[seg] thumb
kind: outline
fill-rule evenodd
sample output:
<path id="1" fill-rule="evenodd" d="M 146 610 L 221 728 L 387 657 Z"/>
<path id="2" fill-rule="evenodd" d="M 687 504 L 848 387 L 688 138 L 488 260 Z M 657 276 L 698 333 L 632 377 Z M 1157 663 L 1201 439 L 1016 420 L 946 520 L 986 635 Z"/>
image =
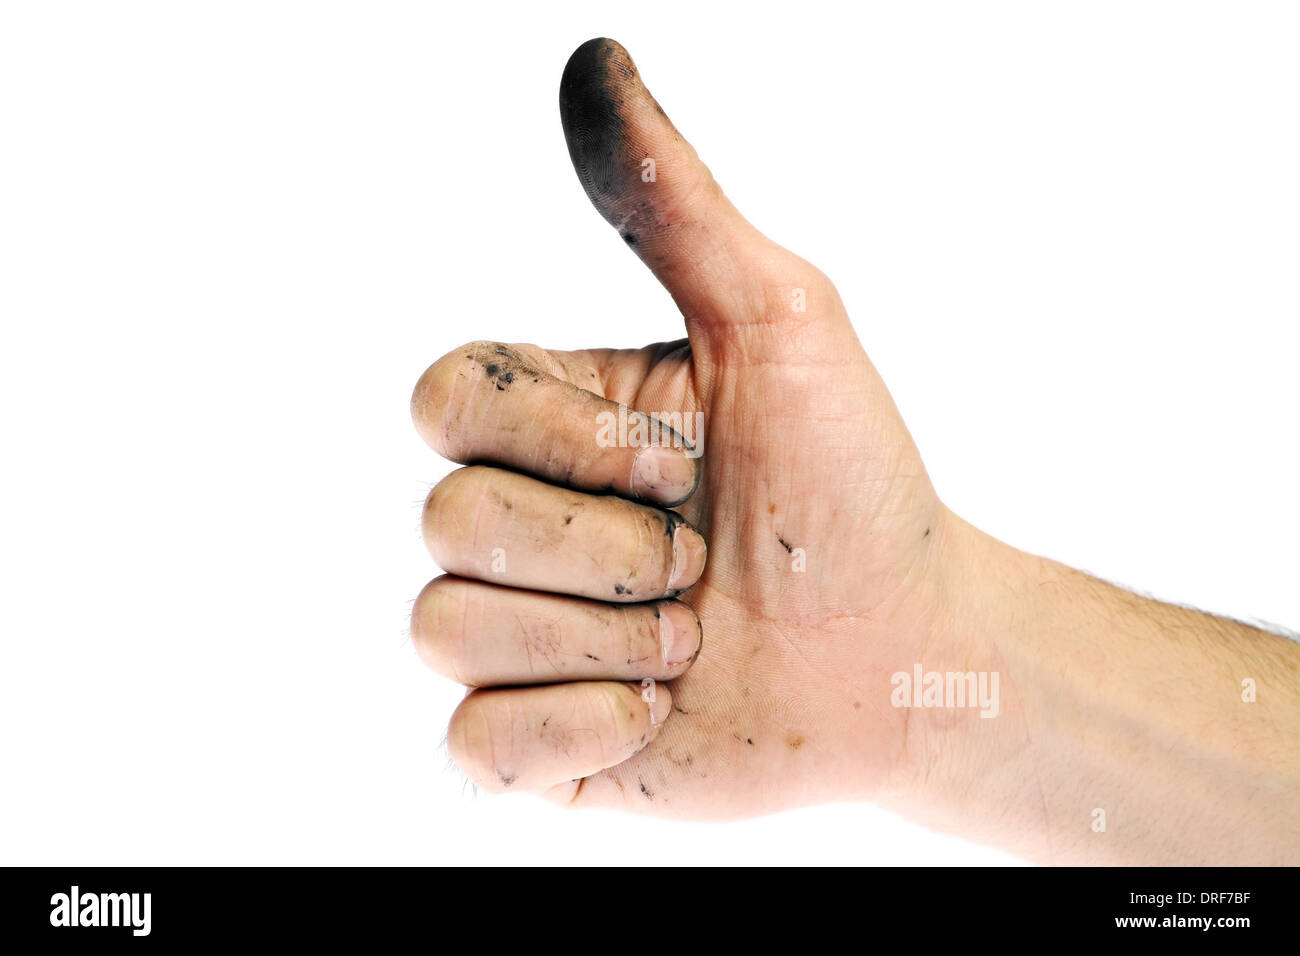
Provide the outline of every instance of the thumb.
<path id="1" fill-rule="evenodd" d="M 700 335 L 762 320 L 770 324 L 781 312 L 806 321 L 815 310 L 805 299 L 816 289 L 824 297 L 822 313 L 843 313 L 830 283 L 810 265 L 764 237 L 732 206 L 690 144 L 684 139 L 643 84 L 631 57 L 618 42 L 598 37 L 583 44 L 570 56 L 561 81 L 559 102 L 562 122 L 573 165 L 591 201 L 671 293 L 683 314 L 693 341 Z"/>

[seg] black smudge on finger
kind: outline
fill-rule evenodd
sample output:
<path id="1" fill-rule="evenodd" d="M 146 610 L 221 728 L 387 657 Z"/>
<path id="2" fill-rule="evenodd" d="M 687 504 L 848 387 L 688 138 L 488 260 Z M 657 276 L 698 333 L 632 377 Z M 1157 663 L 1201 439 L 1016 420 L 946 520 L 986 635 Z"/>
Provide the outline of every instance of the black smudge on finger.
<path id="1" fill-rule="evenodd" d="M 624 242 L 644 257 L 653 254 L 642 246 L 663 229 L 653 199 L 653 189 L 642 178 L 645 145 L 628 123 L 628 117 L 651 108 L 672 129 L 661 107 L 645 87 L 627 50 L 614 40 L 599 38 L 585 42 L 571 55 L 561 80 L 559 101 L 562 124 L 574 169 L 590 200 L 605 219 L 616 228 Z"/>
<path id="2" fill-rule="evenodd" d="M 635 75 L 635 69 L 625 50 L 613 40 L 597 38 L 583 43 L 570 57 L 561 79 L 559 101 L 562 124 L 571 159 L 578 176 L 591 201 L 608 217 L 611 207 L 623 193 L 626 174 L 623 157 L 626 143 L 626 125 L 620 112 L 622 97 L 620 92 Z"/>

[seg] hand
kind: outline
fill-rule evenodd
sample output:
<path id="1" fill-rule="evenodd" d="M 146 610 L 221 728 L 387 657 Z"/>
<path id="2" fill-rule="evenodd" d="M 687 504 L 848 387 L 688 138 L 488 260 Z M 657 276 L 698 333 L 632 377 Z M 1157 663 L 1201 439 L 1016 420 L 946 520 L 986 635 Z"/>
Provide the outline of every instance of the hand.
<path id="1" fill-rule="evenodd" d="M 934 613 L 936 556 L 949 523 L 899 415 L 858 342 L 834 287 L 818 270 L 759 234 L 734 208 L 642 84 L 627 51 L 611 40 L 593 40 L 576 50 L 562 77 L 561 113 L 575 168 L 593 203 L 671 292 L 683 314 L 689 339 L 630 351 L 549 352 L 533 347 L 475 343 L 444 356 L 423 376 L 413 399 L 417 427 L 432 446 L 456 461 L 492 462 L 515 470 L 475 466 L 451 474 L 429 497 L 424 534 L 437 561 L 456 576 L 437 579 L 420 595 L 412 622 L 417 644 L 433 667 L 475 688 L 452 719 L 448 742 L 456 763 L 486 790 L 540 789 L 566 802 L 693 816 L 749 814 L 821 800 L 863 797 L 915 771 L 905 745 L 906 713 L 888 705 L 888 678 L 898 660 L 920 660 Z M 617 403 L 649 413 L 703 414 L 698 460 L 673 449 L 604 448 L 597 441 L 601 412 L 617 414 Z M 657 688 L 651 720 L 635 680 L 672 681 Z M 687 498 L 681 527 L 665 508 Z M 658 645 L 658 627 L 667 619 L 673 647 Z M 505 568 L 490 568 L 493 547 Z M 665 598 L 693 584 L 676 602 Z"/>
<path id="2" fill-rule="evenodd" d="M 448 576 L 431 582 L 417 601 L 411 631 L 430 665 L 473 688 L 452 718 L 448 741 L 455 762 L 486 790 L 537 790 L 563 803 L 693 817 L 748 815 L 822 801 L 870 799 L 933 825 L 1051 862 L 1296 862 L 1300 857 L 1300 644 L 1255 628 L 1139 597 L 991 539 L 951 514 L 938 500 L 905 427 L 855 335 L 833 286 L 817 269 L 760 235 L 734 208 L 646 90 L 625 50 L 610 40 L 593 40 L 576 50 L 564 72 L 559 100 L 572 160 L 591 201 L 674 296 L 689 338 L 633 351 L 549 352 L 536 347 L 472 343 L 439 360 L 419 381 L 412 404 L 417 427 L 430 444 L 455 461 L 478 463 L 452 474 L 429 495 L 424 536 Z M 925 706 L 899 692 L 915 672 L 987 678 L 992 699 Z M 604 441 L 621 405 L 680 423 L 697 447 Z M 686 426 L 702 414 L 703 435 Z"/>

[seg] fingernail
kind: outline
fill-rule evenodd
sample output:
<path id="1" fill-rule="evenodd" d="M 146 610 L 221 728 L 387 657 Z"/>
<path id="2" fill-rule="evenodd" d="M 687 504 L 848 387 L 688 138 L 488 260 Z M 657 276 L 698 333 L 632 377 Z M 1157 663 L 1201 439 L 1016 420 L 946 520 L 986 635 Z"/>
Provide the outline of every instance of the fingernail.
<path id="1" fill-rule="evenodd" d="M 638 498 L 651 499 L 669 505 L 678 504 L 687 499 L 694 490 L 696 481 L 695 463 L 680 450 L 667 445 L 651 445 L 639 450 L 634 459 L 631 477 L 631 490 Z"/>
<path id="2" fill-rule="evenodd" d="M 666 687 L 650 679 L 642 680 L 639 690 L 642 699 L 648 706 L 651 726 L 656 727 L 664 722 L 669 716 L 671 709 L 671 696 Z"/>
<path id="3" fill-rule="evenodd" d="M 703 538 L 693 529 L 684 523 L 679 523 L 673 533 L 673 566 L 668 583 L 668 592 L 673 593 L 679 592 L 691 586 L 697 581 L 704 570 L 707 548 Z"/>
<path id="4" fill-rule="evenodd" d="M 665 666 L 673 667 L 691 661 L 697 653 L 700 645 L 700 630 L 698 622 L 689 609 L 683 605 L 675 602 L 661 604 L 658 609 L 661 644 Z"/>

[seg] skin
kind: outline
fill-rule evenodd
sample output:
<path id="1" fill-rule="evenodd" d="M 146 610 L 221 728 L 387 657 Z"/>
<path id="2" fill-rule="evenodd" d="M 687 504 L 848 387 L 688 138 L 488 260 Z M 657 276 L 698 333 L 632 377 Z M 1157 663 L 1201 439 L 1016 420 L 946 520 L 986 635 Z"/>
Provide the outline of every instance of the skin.
<path id="1" fill-rule="evenodd" d="M 673 295 L 689 337 L 636 350 L 547 351 L 536 346 L 473 342 L 436 361 L 416 385 L 412 410 L 419 433 L 441 454 L 470 465 L 436 486 L 425 508 L 424 538 L 446 574 L 418 597 L 411 624 L 416 647 L 432 668 L 472 688 L 449 722 L 448 744 L 457 766 L 486 791 L 532 791 L 570 807 L 611 807 L 672 817 L 733 818 L 826 801 L 875 801 L 922 822 L 1047 862 L 1300 863 L 1300 645 L 1238 623 L 1150 601 L 995 541 L 954 516 L 937 497 L 905 425 L 856 336 L 832 283 L 814 267 L 764 237 L 742 218 L 645 88 L 626 50 L 611 40 L 592 40 L 573 53 L 561 82 L 561 115 L 575 169 L 593 204 Z M 976 709 L 894 707 L 892 674 L 923 670 L 998 673 L 998 716 L 983 720 Z M 646 412 L 704 413 L 703 456 L 678 448 L 607 447 L 598 441 L 599 415 L 621 404 Z M 1242 679 L 1255 681 L 1257 700 L 1242 700 Z"/>

